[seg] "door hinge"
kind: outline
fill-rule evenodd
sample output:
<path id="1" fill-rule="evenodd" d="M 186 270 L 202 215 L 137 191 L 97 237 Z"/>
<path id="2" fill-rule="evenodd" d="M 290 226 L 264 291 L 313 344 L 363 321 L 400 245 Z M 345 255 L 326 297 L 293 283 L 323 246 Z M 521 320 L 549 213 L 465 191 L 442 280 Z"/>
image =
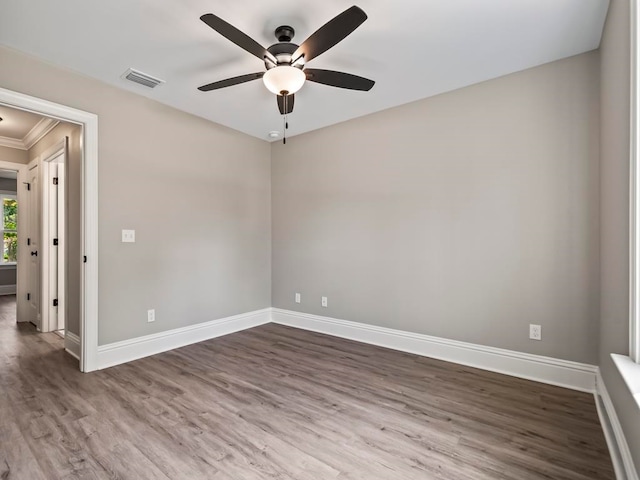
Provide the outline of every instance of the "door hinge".
<path id="1" fill-rule="evenodd" d="M 30 191 L 31 187 L 30 189 L 31 186 L 30 183 L 26 182 L 22 182 L 27 186 L 27 190 Z"/>
<path id="2" fill-rule="evenodd" d="M 83 263 L 87 263 L 87 256 L 85 256 L 87 255 L 83 256 Z"/>
<path id="3" fill-rule="evenodd" d="M 27 293 L 27 300 L 30 300 L 31 294 L 29 293 Z"/>
<path id="4" fill-rule="evenodd" d="M 53 306 L 56 307 L 58 306 L 58 299 L 54 299 L 53 302 Z"/>
<path id="5" fill-rule="evenodd" d="M 27 238 L 27 245 L 30 246 L 31 244 L 31 239 L 29 238 Z"/>
<path id="6" fill-rule="evenodd" d="M 53 244 L 54 246 L 58 246 L 58 239 L 56 238 L 53 239 Z"/>
<path id="7" fill-rule="evenodd" d="M 58 177 L 53 177 L 53 185 L 58 185 Z"/>

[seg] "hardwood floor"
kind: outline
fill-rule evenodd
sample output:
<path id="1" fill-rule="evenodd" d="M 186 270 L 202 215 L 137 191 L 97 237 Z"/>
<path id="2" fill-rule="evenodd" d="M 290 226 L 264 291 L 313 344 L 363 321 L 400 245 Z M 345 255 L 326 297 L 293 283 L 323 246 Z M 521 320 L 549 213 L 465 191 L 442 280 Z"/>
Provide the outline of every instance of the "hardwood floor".
<path id="1" fill-rule="evenodd" d="M 54 334 L 37 334 L 32 326 L 13 324 L 14 298 L 0 297 L 0 480 L 104 479 L 325 480 L 361 480 L 614 479 L 614 474 L 591 395 L 280 326 L 267 325 L 90 374 L 79 373 L 76 361 L 62 350 L 62 340 Z"/>

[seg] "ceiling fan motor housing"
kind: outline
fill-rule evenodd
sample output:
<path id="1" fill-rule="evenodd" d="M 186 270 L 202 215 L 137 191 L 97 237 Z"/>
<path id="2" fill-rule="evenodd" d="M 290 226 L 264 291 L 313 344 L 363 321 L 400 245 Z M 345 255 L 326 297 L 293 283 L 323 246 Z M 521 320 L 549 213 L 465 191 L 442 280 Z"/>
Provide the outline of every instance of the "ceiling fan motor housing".
<path id="1" fill-rule="evenodd" d="M 267 51 L 273 55 L 277 59 L 278 65 L 291 65 L 292 57 L 293 53 L 298 49 L 298 45 L 288 42 L 279 42 L 267 48 Z M 271 62 L 265 60 L 265 65 L 268 70 L 275 67 Z M 302 69 L 303 64 L 296 64 L 295 67 Z"/>

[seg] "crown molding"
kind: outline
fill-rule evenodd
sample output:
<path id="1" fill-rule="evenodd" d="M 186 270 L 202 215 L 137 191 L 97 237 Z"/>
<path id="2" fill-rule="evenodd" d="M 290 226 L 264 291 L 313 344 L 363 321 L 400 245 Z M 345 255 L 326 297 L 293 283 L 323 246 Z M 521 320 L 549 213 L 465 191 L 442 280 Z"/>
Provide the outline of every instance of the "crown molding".
<path id="1" fill-rule="evenodd" d="M 31 148 L 54 128 L 59 124 L 60 121 L 45 117 L 33 127 L 27 135 L 22 140 L 27 150 Z"/>
<path id="2" fill-rule="evenodd" d="M 0 136 L 0 146 L 23 150 L 28 150 L 31 148 L 54 128 L 59 124 L 60 121 L 45 117 L 40 120 L 25 136 L 22 140 L 18 139 Z"/>
<path id="3" fill-rule="evenodd" d="M 25 150 L 27 150 L 23 141 L 22 140 L 6 137 L 0 136 L 0 146 L 5 147 L 16 149 Z"/>

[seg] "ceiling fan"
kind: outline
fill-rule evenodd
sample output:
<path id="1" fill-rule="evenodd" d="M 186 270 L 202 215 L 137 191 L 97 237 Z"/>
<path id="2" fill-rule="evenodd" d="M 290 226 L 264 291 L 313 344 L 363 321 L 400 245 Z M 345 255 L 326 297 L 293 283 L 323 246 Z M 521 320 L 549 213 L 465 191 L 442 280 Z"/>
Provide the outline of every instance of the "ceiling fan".
<path id="1" fill-rule="evenodd" d="M 227 87 L 262 78 L 266 87 L 277 96 L 277 103 L 280 113 L 284 115 L 291 113 L 294 107 L 295 93 L 308 81 L 351 90 L 369 91 L 374 85 L 375 81 L 351 74 L 328 70 L 305 68 L 308 62 L 331 48 L 344 39 L 367 19 L 365 12 L 357 6 L 352 6 L 325 24 L 300 45 L 291 42 L 296 32 L 289 26 L 280 26 L 275 31 L 275 36 L 279 41 L 266 49 L 250 37 L 220 18 L 210 13 L 200 16 L 201 20 L 224 37 L 265 62 L 266 71 L 243 75 L 215 82 L 197 88 L 205 92 Z"/>

